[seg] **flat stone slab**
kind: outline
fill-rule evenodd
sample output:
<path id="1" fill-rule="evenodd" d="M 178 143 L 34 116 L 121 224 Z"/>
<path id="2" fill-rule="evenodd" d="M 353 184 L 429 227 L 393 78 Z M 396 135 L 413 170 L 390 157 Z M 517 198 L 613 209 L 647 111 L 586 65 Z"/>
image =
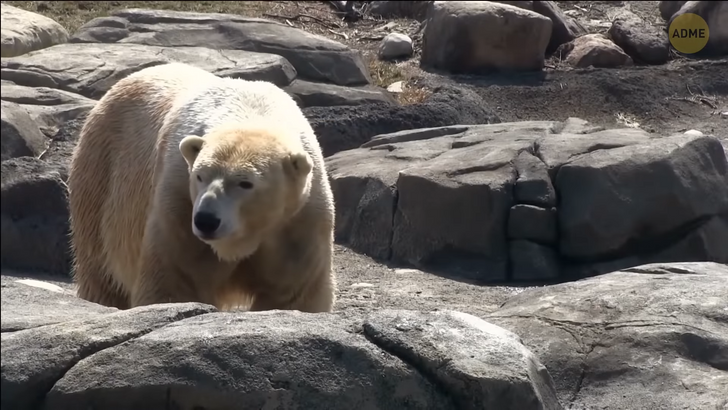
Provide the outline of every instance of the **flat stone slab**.
<path id="1" fill-rule="evenodd" d="M 162 10 L 128 9 L 116 12 L 111 16 L 94 19 L 80 28 L 69 41 L 89 43 L 130 43 L 154 46 L 173 47 L 207 47 L 220 50 L 243 50 L 280 55 L 290 62 L 302 78 L 313 81 L 333 83 L 339 85 L 363 85 L 371 82 L 367 67 L 359 52 L 331 39 L 272 21 L 225 14 L 213 14 Z"/>
<path id="2" fill-rule="evenodd" d="M 382 103 L 390 105 L 398 105 L 397 101 L 385 90 L 379 89 L 376 87 L 350 87 L 324 83 L 313 82 L 297 79 L 283 89 L 296 98 L 302 108 L 308 107 L 325 106 L 357 106 L 374 103 Z"/>
<path id="3" fill-rule="evenodd" d="M 2 85 L 2 101 L 16 103 L 26 111 L 39 129 L 48 137 L 53 137 L 62 124 L 86 115 L 95 104 L 95 100 L 70 92 L 54 88 L 42 87 L 28 87 L 4 81 Z"/>
<path id="4" fill-rule="evenodd" d="M 112 86 L 121 79 L 146 67 L 172 62 L 180 62 L 194 65 L 220 76 L 269 81 L 281 86 L 289 84 L 296 77 L 296 71 L 285 58 L 277 55 L 238 50 L 217 50 L 204 47 L 163 47 L 134 44 L 83 44 L 76 43 L 58 45 L 13 58 L 3 58 L 1 64 L 1 74 L 4 79 L 29 87 L 42 87 L 55 88 L 76 93 L 89 98 L 98 99 Z"/>

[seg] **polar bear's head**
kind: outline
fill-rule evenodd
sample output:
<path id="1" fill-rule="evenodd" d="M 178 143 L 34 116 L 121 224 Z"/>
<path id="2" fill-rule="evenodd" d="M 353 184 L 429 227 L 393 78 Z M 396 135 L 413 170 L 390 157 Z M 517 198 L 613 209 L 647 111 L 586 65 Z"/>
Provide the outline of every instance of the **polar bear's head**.
<path id="1" fill-rule="evenodd" d="M 187 136 L 179 143 L 179 149 L 188 166 L 189 174 L 189 187 L 193 208 L 191 221 L 193 233 L 201 240 L 211 246 L 221 260 L 235 261 L 250 256 L 263 240 L 278 229 L 301 209 L 308 199 L 310 192 L 313 164 L 310 156 L 303 148 L 299 135 L 288 135 L 286 130 L 273 129 L 269 127 L 245 128 L 238 126 L 226 126 L 213 129 L 203 137 Z"/>

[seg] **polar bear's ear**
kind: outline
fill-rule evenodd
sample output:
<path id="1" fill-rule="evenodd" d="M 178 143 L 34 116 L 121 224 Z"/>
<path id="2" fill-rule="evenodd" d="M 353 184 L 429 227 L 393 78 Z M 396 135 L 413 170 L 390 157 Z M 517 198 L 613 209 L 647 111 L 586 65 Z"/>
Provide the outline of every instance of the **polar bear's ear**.
<path id="1" fill-rule="evenodd" d="M 190 168 L 192 167 L 197 156 L 201 150 L 204 143 L 204 139 L 198 136 L 191 135 L 182 139 L 179 145 L 179 149 L 185 160 Z"/>
<path id="2" fill-rule="evenodd" d="M 285 161 L 285 166 L 288 172 L 296 176 L 304 176 L 308 175 L 311 171 L 313 167 L 313 163 L 308 153 L 304 152 L 295 152 L 289 154 Z"/>

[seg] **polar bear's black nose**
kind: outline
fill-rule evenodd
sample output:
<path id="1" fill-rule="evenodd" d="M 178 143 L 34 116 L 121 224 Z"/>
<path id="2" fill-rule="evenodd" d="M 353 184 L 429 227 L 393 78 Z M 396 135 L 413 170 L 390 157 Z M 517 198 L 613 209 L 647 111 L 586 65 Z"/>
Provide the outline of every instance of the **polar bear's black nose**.
<path id="1" fill-rule="evenodd" d="M 194 223 L 196 228 L 203 234 L 208 235 L 213 233 L 219 228 L 221 221 L 216 215 L 208 212 L 197 212 L 194 216 Z"/>

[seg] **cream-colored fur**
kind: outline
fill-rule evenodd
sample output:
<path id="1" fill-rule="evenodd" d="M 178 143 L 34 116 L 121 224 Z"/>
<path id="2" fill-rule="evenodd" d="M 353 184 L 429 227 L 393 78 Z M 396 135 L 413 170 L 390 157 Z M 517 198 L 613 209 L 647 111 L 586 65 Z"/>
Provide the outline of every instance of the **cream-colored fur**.
<path id="1" fill-rule="evenodd" d="M 74 275 L 80 297 L 101 304 L 123 308 L 157 303 L 196 301 L 227 309 L 251 300 L 250 310 L 293 309 L 309 312 L 332 311 L 336 284 L 332 269 L 334 205 L 321 151 L 311 126 L 293 99 L 275 85 L 265 82 L 219 78 L 203 70 L 182 64 L 174 63 L 144 69 L 116 83 L 98 103 L 87 118 L 73 156 L 69 177 L 72 249 L 74 253 Z M 195 228 L 193 212 L 210 211 L 219 217 L 219 228 L 210 238 Z"/>

